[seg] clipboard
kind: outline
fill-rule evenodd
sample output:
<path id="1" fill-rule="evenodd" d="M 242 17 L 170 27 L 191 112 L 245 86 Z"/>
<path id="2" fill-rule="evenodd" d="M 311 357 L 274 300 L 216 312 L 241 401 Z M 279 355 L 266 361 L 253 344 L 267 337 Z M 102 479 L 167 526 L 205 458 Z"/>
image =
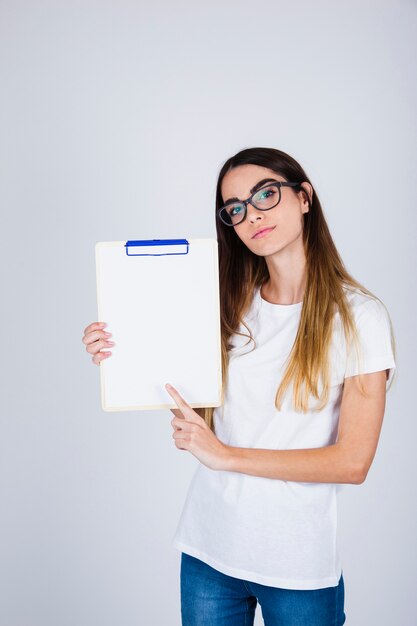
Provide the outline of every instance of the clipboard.
<path id="1" fill-rule="evenodd" d="M 111 355 L 100 362 L 101 407 L 105 411 L 147 410 L 178 408 L 165 388 L 166 383 L 172 384 L 192 407 L 217 407 L 222 405 L 221 390 L 222 384 L 218 244 L 216 239 L 158 239 L 96 242 L 95 247 L 98 319 L 105 322 L 115 344 Z"/>

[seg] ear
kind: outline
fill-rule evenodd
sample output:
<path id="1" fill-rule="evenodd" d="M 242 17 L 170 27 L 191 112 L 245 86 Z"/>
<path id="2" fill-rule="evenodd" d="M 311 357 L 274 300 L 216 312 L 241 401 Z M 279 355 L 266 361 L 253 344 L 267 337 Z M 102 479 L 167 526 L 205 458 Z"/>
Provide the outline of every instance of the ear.
<path id="1" fill-rule="evenodd" d="M 309 212 L 312 200 L 313 194 L 313 189 L 310 183 L 304 181 L 301 185 L 301 190 L 300 195 L 303 204 L 302 208 L 302 212 L 305 213 Z"/>

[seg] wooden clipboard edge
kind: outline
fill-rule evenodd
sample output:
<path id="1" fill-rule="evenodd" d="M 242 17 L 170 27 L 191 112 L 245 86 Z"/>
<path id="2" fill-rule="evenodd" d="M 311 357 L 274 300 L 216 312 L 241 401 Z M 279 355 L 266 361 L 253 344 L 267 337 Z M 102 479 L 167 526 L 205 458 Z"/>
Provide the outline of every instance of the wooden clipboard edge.
<path id="1" fill-rule="evenodd" d="M 103 411 L 108 412 L 114 412 L 138 410 L 154 410 L 174 409 L 178 406 L 174 403 L 157 405 L 146 405 L 123 407 L 111 407 L 106 404 L 104 386 L 105 376 L 105 368 L 99 365 L 100 371 L 100 386 L 101 406 Z M 220 294 L 218 264 L 218 242 L 216 238 L 195 238 L 193 239 L 188 239 L 190 246 L 194 243 L 203 242 L 210 243 L 212 247 L 212 256 L 214 267 L 214 274 L 216 282 L 215 299 L 213 303 L 215 307 L 220 308 Z M 222 387 L 221 354 L 221 325 L 219 320 L 217 336 L 218 348 L 217 352 L 220 356 L 218 363 L 218 384 L 220 403 L 216 400 L 201 404 L 190 403 L 191 408 L 200 408 L 211 407 L 216 408 L 222 406 L 223 402 L 223 398 L 221 393 Z M 100 247 L 107 247 L 124 246 L 127 240 L 115 241 L 96 242 L 95 247 L 96 279 L 96 289 L 98 312 L 98 320 L 103 321 L 101 315 L 102 307 L 99 295 L 99 285 L 100 281 L 98 257 Z"/>
<path id="2" fill-rule="evenodd" d="M 101 316 L 102 306 L 100 297 L 99 293 L 99 285 L 101 281 L 98 258 L 99 253 L 99 249 L 103 247 L 113 246 L 122 243 L 124 244 L 126 242 L 96 242 L 95 247 L 96 276 L 96 289 L 98 312 L 98 320 L 103 321 Z M 105 373 L 101 363 L 99 366 L 100 370 L 100 393 L 102 409 L 107 412 L 105 397 L 104 386 L 104 377 Z"/>
<path id="3" fill-rule="evenodd" d="M 131 410 L 163 410 L 176 409 L 178 408 L 176 404 L 163 404 L 159 405 L 149 405 L 122 407 L 103 407 L 103 411 L 108 412 L 133 411 Z M 198 404 L 190 403 L 191 408 L 200 408 L 211 407 L 215 408 L 223 405 L 212 402 L 208 402 L 203 404 Z"/>

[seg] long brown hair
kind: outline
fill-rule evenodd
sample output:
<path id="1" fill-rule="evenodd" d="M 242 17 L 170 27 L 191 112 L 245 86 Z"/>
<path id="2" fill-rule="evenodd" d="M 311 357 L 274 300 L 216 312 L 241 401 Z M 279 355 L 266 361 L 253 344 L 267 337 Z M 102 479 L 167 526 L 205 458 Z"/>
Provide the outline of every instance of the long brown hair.
<path id="1" fill-rule="evenodd" d="M 242 150 L 227 160 L 221 168 L 218 178 L 216 194 L 216 225 L 218 245 L 221 325 L 222 404 L 227 383 L 229 339 L 238 329 L 241 322 L 249 332 L 248 338 L 255 343 L 250 330 L 243 320 L 252 300 L 255 288 L 260 287 L 270 278 L 265 258 L 250 251 L 236 234 L 233 228 L 222 223 L 217 214 L 218 210 L 224 203 L 221 193 L 222 180 L 229 171 L 241 165 L 252 164 L 268 168 L 291 182 L 309 182 L 313 188 L 309 211 L 303 214 L 303 241 L 306 258 L 306 284 L 298 331 L 288 359 L 288 365 L 276 393 L 275 406 L 280 411 L 283 396 L 289 385 L 293 383 L 293 401 L 295 410 L 306 412 L 308 408 L 308 399 L 311 394 L 321 402 L 315 410 L 321 410 L 328 401 L 330 374 L 329 351 L 332 335 L 334 313 L 339 312 L 347 342 L 354 341 L 358 353 L 358 336 L 352 312 L 344 288 L 356 289 L 382 303 L 380 299 L 358 282 L 348 273 L 332 239 L 320 202 L 314 187 L 302 167 L 294 158 L 279 149 L 256 147 Z M 213 407 L 206 407 L 200 413 L 213 431 Z M 387 310 L 391 331 L 391 343 L 395 357 L 395 342 L 392 323 Z M 293 193 L 306 193 L 301 186 L 292 188 Z M 319 396 L 319 377 L 322 384 L 322 392 Z M 360 388 L 364 391 L 359 377 Z"/>

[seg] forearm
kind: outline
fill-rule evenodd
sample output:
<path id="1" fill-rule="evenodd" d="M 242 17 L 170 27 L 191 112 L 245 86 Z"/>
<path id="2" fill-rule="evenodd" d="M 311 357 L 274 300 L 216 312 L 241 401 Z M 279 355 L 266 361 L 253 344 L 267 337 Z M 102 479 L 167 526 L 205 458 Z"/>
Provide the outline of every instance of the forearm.
<path id="1" fill-rule="evenodd" d="M 285 449 L 281 450 L 250 448 L 228 447 L 228 457 L 224 470 L 243 473 L 255 476 L 300 482 L 329 483 L 342 483 L 361 484 L 361 475 L 357 468 L 353 467 L 348 453 L 338 443 L 324 447 L 305 449 Z"/>

